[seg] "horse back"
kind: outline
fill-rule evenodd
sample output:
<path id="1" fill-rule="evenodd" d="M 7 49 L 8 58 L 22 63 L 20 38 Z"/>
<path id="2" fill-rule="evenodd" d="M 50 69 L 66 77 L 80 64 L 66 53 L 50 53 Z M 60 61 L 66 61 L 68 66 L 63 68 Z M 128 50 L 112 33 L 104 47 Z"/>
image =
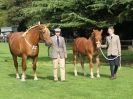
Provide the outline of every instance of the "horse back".
<path id="1" fill-rule="evenodd" d="M 9 46 L 11 53 L 15 55 L 20 56 L 23 46 L 22 47 L 23 37 L 22 36 L 23 32 L 13 32 L 15 33 L 10 33 L 8 36 L 8 40 Z"/>
<path id="2" fill-rule="evenodd" d="M 91 53 L 93 49 L 91 41 L 83 37 L 78 37 L 80 38 L 76 38 L 74 41 L 73 51 L 75 54 L 75 52 L 87 55 L 89 51 Z"/>

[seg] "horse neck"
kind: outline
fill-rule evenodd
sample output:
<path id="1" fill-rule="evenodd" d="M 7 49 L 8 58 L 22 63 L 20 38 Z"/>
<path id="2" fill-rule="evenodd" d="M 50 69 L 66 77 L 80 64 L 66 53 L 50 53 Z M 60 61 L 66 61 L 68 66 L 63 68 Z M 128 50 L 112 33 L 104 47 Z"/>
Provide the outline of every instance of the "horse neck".
<path id="1" fill-rule="evenodd" d="M 39 41 L 39 29 L 37 28 L 38 29 L 35 28 L 30 30 L 29 30 L 27 34 L 26 33 L 26 37 L 25 37 L 28 42 L 32 45 L 37 45 Z"/>
<path id="2" fill-rule="evenodd" d="M 95 37 L 90 37 L 90 39 L 92 43 L 94 50 L 94 52 L 97 48 L 96 42 L 94 38 Z"/>

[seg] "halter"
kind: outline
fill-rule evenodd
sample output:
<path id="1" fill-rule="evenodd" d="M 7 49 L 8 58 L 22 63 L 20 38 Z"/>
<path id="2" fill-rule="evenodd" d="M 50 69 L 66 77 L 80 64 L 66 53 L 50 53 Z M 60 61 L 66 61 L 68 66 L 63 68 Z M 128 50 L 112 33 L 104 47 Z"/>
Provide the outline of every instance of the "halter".
<path id="1" fill-rule="evenodd" d="M 24 38 L 24 39 L 29 46 L 32 47 L 32 51 L 33 50 L 37 49 L 37 46 L 35 45 L 31 45 L 27 40 L 25 37 L 28 32 L 33 28 L 34 28 L 40 25 L 40 24 L 33 26 L 28 29 L 27 31 L 22 34 L 22 35 Z"/>

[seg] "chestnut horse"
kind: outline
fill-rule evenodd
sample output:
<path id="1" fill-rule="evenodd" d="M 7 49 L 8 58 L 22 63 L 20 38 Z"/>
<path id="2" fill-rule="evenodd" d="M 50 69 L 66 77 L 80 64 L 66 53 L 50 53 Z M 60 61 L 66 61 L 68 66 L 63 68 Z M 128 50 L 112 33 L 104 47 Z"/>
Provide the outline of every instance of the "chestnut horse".
<path id="1" fill-rule="evenodd" d="M 101 42 L 102 38 L 102 29 L 101 31 L 97 30 L 93 30 L 93 31 L 90 38 L 88 39 L 87 39 L 83 37 L 79 37 L 74 40 L 73 52 L 74 58 L 74 72 L 75 76 L 77 76 L 76 61 L 78 55 L 81 59 L 80 60 L 83 72 L 84 72 L 84 76 L 85 75 L 84 66 L 84 61 L 83 56 L 87 56 L 88 59 L 90 63 L 89 62 L 90 68 L 90 74 L 91 78 L 94 78 L 93 73 L 93 59 L 94 55 L 96 57 L 97 71 L 97 77 L 100 77 L 99 70 L 99 66 L 100 68 L 99 64 L 100 60 L 99 62 L 99 49 L 97 44 L 99 43 L 97 42 Z"/>
<path id="2" fill-rule="evenodd" d="M 36 25 L 30 28 L 25 32 L 16 32 L 9 34 L 9 45 L 10 51 L 12 55 L 14 61 L 14 65 L 16 70 L 16 78 L 19 79 L 20 77 L 19 78 L 18 66 L 17 57 L 22 57 L 22 75 L 21 80 L 24 81 L 25 81 L 26 75 L 26 67 L 27 69 L 26 62 L 27 58 L 29 57 L 33 59 L 33 68 L 34 76 L 34 80 L 38 80 L 36 73 L 36 65 L 38 57 L 39 50 L 39 46 L 38 44 L 40 40 L 44 40 L 46 43 L 50 44 L 51 42 L 50 36 L 50 32 L 46 25 L 42 24 L 37 24 L 39 25 Z"/>

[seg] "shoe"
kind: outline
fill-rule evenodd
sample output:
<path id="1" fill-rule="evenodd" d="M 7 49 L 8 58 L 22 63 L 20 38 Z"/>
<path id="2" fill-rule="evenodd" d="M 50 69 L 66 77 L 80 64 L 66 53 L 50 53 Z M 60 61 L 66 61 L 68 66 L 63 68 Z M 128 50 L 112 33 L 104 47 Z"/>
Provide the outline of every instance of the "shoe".
<path id="1" fill-rule="evenodd" d="M 117 77 L 115 73 L 114 78 L 115 80 Z"/>
<path id="2" fill-rule="evenodd" d="M 115 79 L 113 75 L 110 79 L 110 80 L 114 80 Z"/>

